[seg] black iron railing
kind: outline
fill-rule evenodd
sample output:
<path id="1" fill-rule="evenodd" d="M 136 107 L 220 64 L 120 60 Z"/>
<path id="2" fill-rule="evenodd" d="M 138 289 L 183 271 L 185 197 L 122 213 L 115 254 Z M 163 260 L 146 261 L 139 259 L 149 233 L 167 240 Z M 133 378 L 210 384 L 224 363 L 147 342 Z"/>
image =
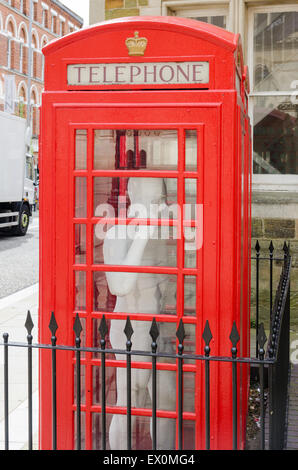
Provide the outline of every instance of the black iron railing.
<path id="1" fill-rule="evenodd" d="M 106 372 L 106 356 L 111 353 L 123 355 L 126 360 L 127 378 L 126 382 L 127 392 L 126 415 L 127 429 L 127 450 L 132 449 L 132 411 L 131 386 L 132 356 L 146 357 L 152 364 L 152 403 L 151 407 L 152 425 L 152 450 L 158 449 L 157 434 L 157 382 L 156 378 L 158 358 L 176 359 L 178 363 L 178 449 L 183 450 L 183 363 L 188 360 L 200 361 L 204 364 L 205 382 L 205 448 L 210 450 L 210 401 L 212 397 L 212 389 L 210 385 L 210 362 L 230 363 L 232 368 L 233 428 L 233 441 L 230 445 L 236 450 L 238 446 L 237 393 L 237 364 L 247 364 L 258 368 L 260 389 L 260 428 L 259 449 L 266 449 L 266 434 L 269 434 L 268 443 L 270 449 L 281 449 L 285 447 L 287 398 L 289 361 L 290 282 L 291 257 L 289 253 L 289 247 L 285 243 L 281 273 L 274 301 L 272 274 L 270 280 L 272 302 L 270 299 L 270 331 L 267 349 L 265 350 L 267 339 L 263 322 L 259 324 L 257 318 L 257 352 L 256 357 L 238 357 L 237 346 L 241 337 L 234 322 L 229 338 L 231 344 L 230 357 L 212 356 L 210 345 L 212 334 L 207 320 L 202 337 L 205 345 L 203 355 L 184 353 L 185 329 L 181 319 L 176 335 L 178 340 L 177 350 L 175 354 L 158 351 L 158 342 L 159 332 L 157 324 L 154 318 L 149 333 L 151 337 L 151 351 L 138 351 L 133 349 L 133 327 L 128 316 L 124 331 L 126 338 L 125 349 L 108 349 L 106 340 L 109 329 L 104 315 L 99 326 L 100 344 L 98 348 L 81 347 L 81 336 L 83 329 L 79 316 L 77 314 L 74 322 L 75 346 L 57 345 L 56 333 L 58 326 L 53 312 L 49 326 L 51 333 L 51 344 L 32 344 L 32 334 L 33 324 L 30 312 L 28 312 L 25 326 L 27 330 L 27 343 L 9 342 L 8 333 L 3 334 L 4 362 L 4 414 L 5 450 L 9 449 L 9 382 L 8 378 L 9 362 L 9 348 L 16 347 L 28 349 L 28 447 L 32 450 L 32 349 L 52 350 L 52 449 L 57 450 L 57 391 L 56 374 L 57 362 L 56 351 L 73 351 L 75 356 L 76 378 L 76 449 L 80 451 L 82 442 L 81 403 L 81 353 L 87 352 L 99 354 L 101 358 L 102 383 L 105 384 Z M 107 424 L 107 404 L 106 386 L 101 386 L 101 422 L 102 426 L 101 445 L 102 450 L 106 450 Z M 269 408 L 266 410 L 265 393 L 265 377 L 267 371 L 269 376 L 268 380 Z M 258 247 L 256 259 L 257 266 L 261 257 Z M 270 267 L 273 262 L 273 255 L 269 259 Z M 270 417 L 266 421 L 267 411 Z M 271 256 L 273 251 L 271 246 L 270 250 Z"/>

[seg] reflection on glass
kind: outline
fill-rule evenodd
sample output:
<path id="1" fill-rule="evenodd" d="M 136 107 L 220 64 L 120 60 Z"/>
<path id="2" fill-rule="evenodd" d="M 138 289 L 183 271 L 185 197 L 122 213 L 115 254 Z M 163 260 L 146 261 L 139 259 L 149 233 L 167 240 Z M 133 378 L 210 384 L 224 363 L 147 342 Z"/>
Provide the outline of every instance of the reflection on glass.
<path id="1" fill-rule="evenodd" d="M 184 324 L 185 331 L 184 348 L 184 354 L 194 354 L 196 351 L 196 325 L 190 324 Z M 195 360 L 191 359 L 185 359 L 184 362 L 186 364 L 195 364 L 196 362 Z"/>
<path id="2" fill-rule="evenodd" d="M 259 174 L 298 174 L 298 105 L 292 103 L 290 97 L 266 96 L 261 97 L 254 97 L 254 161 L 254 173 Z"/>
<path id="3" fill-rule="evenodd" d="M 75 180 L 75 217 L 78 218 L 86 218 L 87 216 L 87 179 L 84 177 L 76 177 Z"/>
<path id="4" fill-rule="evenodd" d="M 186 220 L 196 220 L 197 213 L 196 209 L 197 199 L 197 180 L 195 179 L 186 178 L 185 181 L 185 197 L 184 218 Z"/>
<path id="5" fill-rule="evenodd" d="M 184 372 L 183 377 L 183 411 L 186 412 L 194 412 L 195 410 L 195 380 L 196 374 L 192 372 Z"/>
<path id="6" fill-rule="evenodd" d="M 86 449 L 86 414 L 85 412 L 81 412 L 81 428 L 80 432 L 81 440 L 80 438 L 81 445 L 81 449 L 84 450 Z M 74 426 L 74 442 L 77 442 L 77 424 L 76 413 L 74 412 L 73 420 Z"/>
<path id="7" fill-rule="evenodd" d="M 108 130 L 94 130 L 94 170 L 127 169 L 169 170 L 176 170 L 178 159 L 178 143 L 176 130 Z"/>
<path id="8" fill-rule="evenodd" d="M 117 398 L 116 375 L 116 367 L 106 367 L 106 378 L 105 382 L 106 400 L 106 406 L 115 406 Z M 101 374 L 102 372 L 101 367 L 94 366 L 92 369 L 93 397 L 93 405 L 101 405 L 102 391 L 102 383 Z"/>
<path id="9" fill-rule="evenodd" d="M 132 417 L 133 424 L 132 429 L 132 450 L 152 450 L 151 425 L 151 417 L 136 415 Z M 159 449 L 171 450 L 175 449 L 175 435 L 176 420 L 167 418 L 157 418 L 157 444 Z M 92 450 L 102 450 L 102 417 L 100 413 L 92 413 Z M 190 421 L 183 421 L 184 444 L 183 449 L 194 449 L 194 439 L 195 433 L 194 422 Z M 111 422 L 115 415 L 108 413 L 106 415 L 106 450 L 112 450 L 109 437 L 110 436 Z M 167 443 L 168 447 L 161 447 L 165 439 L 164 432 L 169 429 L 171 430 L 170 437 L 172 441 Z M 120 415 L 119 417 L 123 424 L 121 430 L 126 429 L 126 415 Z"/>
<path id="10" fill-rule="evenodd" d="M 87 167 L 87 131 L 85 130 L 76 130 L 75 137 L 75 169 L 78 170 L 85 170 Z"/>
<path id="11" fill-rule="evenodd" d="M 226 29 L 226 18 L 228 18 L 224 15 L 219 15 L 215 16 L 210 16 L 194 17 L 191 18 L 204 22 Z"/>
<path id="12" fill-rule="evenodd" d="M 195 440 L 196 434 L 196 423 L 197 422 L 193 421 L 184 420 L 183 423 L 183 439 L 184 437 L 183 444 L 183 449 L 186 450 L 192 450 L 196 448 Z"/>
<path id="13" fill-rule="evenodd" d="M 81 393 L 80 391 L 81 403 L 84 404 L 85 404 L 86 397 L 85 390 L 85 380 L 86 376 L 85 367 L 84 365 L 81 365 L 81 389 L 80 387 Z M 77 371 L 75 367 L 74 369 L 74 400 L 75 404 L 77 400 Z"/>
<path id="14" fill-rule="evenodd" d="M 85 264 L 86 262 L 86 225 L 82 224 L 75 224 L 74 231 L 75 229 L 75 263 L 78 264 Z"/>
<path id="15" fill-rule="evenodd" d="M 80 271 L 75 271 L 75 302 L 74 309 L 80 311 L 86 310 L 86 272 Z"/>
<path id="16" fill-rule="evenodd" d="M 95 450 L 103 450 L 102 445 L 102 414 L 100 413 L 92 413 L 92 449 Z M 105 446 L 106 450 L 112 450 L 110 449 L 109 440 L 109 430 L 111 422 L 113 415 L 108 413 L 106 415 L 106 439 Z"/>
<path id="17" fill-rule="evenodd" d="M 254 14 L 254 91 L 290 91 L 293 80 L 297 80 L 298 64 L 297 35 L 298 27 L 298 11 L 285 11 L 283 12 L 259 13 Z"/>
<path id="18" fill-rule="evenodd" d="M 196 171 L 197 169 L 197 131 L 195 130 L 186 130 L 185 133 L 185 167 L 186 171 Z"/>
<path id="19" fill-rule="evenodd" d="M 184 276 L 184 315 L 187 316 L 196 316 L 196 276 Z"/>

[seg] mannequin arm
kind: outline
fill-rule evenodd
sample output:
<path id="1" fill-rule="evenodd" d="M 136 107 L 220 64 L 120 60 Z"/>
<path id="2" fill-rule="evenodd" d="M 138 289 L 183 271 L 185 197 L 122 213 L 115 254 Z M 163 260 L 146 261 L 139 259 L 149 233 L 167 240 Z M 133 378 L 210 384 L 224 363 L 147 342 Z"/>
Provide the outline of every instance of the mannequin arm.
<path id="1" fill-rule="evenodd" d="M 141 237 L 137 232 L 137 234 L 129 247 L 129 242 L 123 235 L 127 236 L 126 232 L 122 234 L 122 237 L 116 235 L 120 235 L 120 233 L 114 226 L 107 234 L 104 242 L 103 251 L 105 264 L 110 264 L 126 266 L 137 266 L 141 265 L 144 250 L 148 242 L 149 238 Z M 106 275 L 110 291 L 113 295 L 120 296 L 124 296 L 130 293 L 136 282 L 138 273 L 107 272 Z M 127 228 L 118 226 L 118 229 L 126 229 Z"/>

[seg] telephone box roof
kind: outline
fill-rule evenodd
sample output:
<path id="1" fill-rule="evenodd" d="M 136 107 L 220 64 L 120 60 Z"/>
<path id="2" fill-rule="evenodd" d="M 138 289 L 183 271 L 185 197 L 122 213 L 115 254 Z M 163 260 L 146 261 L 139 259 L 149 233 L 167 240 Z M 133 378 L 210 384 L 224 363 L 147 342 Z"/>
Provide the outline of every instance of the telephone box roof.
<path id="1" fill-rule="evenodd" d="M 102 22 L 67 35 L 50 43 L 43 48 L 43 53 L 46 55 L 53 53 L 66 46 L 102 33 L 115 31 L 136 28 L 142 28 L 154 30 L 170 31 L 198 38 L 224 48 L 232 52 L 236 49 L 239 42 L 239 34 L 235 34 L 213 25 L 187 18 L 164 16 L 157 17 L 145 16 L 140 16 L 136 17 L 126 17 Z"/>

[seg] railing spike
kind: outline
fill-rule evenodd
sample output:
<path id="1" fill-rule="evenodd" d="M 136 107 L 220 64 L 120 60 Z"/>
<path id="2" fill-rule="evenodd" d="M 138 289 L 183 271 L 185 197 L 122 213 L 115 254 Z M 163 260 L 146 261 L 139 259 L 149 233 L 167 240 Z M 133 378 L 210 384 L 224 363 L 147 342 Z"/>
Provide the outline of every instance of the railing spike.
<path id="1" fill-rule="evenodd" d="M 213 337 L 210 328 L 209 321 L 207 320 L 205 324 L 205 326 L 202 337 L 203 337 L 204 343 L 205 341 L 206 346 L 209 346 L 210 342 L 211 341 Z"/>
<path id="2" fill-rule="evenodd" d="M 264 346 L 267 340 L 266 334 L 265 332 L 264 323 L 261 323 L 259 327 L 258 338 L 258 342 L 260 349 L 264 349 Z"/>
<path id="3" fill-rule="evenodd" d="M 154 317 L 151 326 L 150 331 L 149 333 L 151 337 L 153 342 L 156 343 L 157 339 L 159 335 L 159 331 L 156 320 Z"/>
<path id="4" fill-rule="evenodd" d="M 108 333 L 108 327 L 106 322 L 105 315 L 103 315 L 102 320 L 101 319 L 100 325 L 98 329 L 101 336 L 101 338 L 103 341 Z"/>
<path id="5" fill-rule="evenodd" d="M 134 332 L 130 319 L 130 317 L 127 317 L 126 324 L 124 330 L 124 332 L 126 336 L 128 341 L 130 341 L 132 336 Z"/>
<path id="6" fill-rule="evenodd" d="M 185 338 L 186 334 L 185 335 L 185 330 L 184 325 L 182 319 L 180 319 L 179 325 L 177 330 L 176 335 L 180 344 L 183 344 L 183 342 Z"/>
<path id="7" fill-rule="evenodd" d="M 83 329 L 78 313 L 76 315 L 73 329 L 77 338 L 79 338 Z"/>
<path id="8" fill-rule="evenodd" d="M 233 347 L 236 348 L 238 341 L 239 343 L 240 338 L 238 330 L 236 324 L 236 323 L 234 320 L 231 332 L 229 337 L 231 342 L 232 342 Z"/>
<path id="9" fill-rule="evenodd" d="M 34 323 L 33 323 L 31 315 L 30 310 L 27 311 L 27 316 L 25 324 L 25 327 L 27 331 L 28 335 L 31 335 L 34 325 Z"/>
<path id="10" fill-rule="evenodd" d="M 56 332 L 58 328 L 58 327 L 54 313 L 53 311 L 51 314 L 50 324 L 49 322 L 49 328 L 52 334 L 52 336 L 55 336 Z"/>

